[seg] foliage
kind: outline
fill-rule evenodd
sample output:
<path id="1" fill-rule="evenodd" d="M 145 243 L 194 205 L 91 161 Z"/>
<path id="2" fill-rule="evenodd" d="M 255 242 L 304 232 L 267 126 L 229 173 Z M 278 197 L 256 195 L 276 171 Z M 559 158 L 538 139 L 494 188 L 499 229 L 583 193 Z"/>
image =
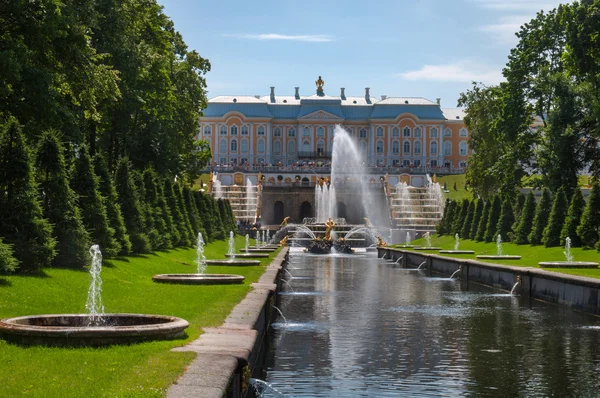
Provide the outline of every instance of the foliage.
<path id="1" fill-rule="evenodd" d="M 462 238 L 467 239 L 471 236 L 470 235 L 472 225 L 472 221 L 474 216 L 475 208 L 475 200 L 471 201 L 469 201 L 468 207 L 465 219 L 460 232 L 459 233 Z"/>
<path id="2" fill-rule="evenodd" d="M 187 234 L 191 246 L 196 242 L 196 234 L 192 228 L 190 220 L 190 215 L 187 208 L 186 208 L 183 196 L 182 187 L 180 183 L 175 183 L 173 186 L 177 205 L 181 212 L 184 228 L 182 231 L 182 235 L 183 233 Z"/>
<path id="3" fill-rule="evenodd" d="M 582 245 L 582 241 L 577 232 L 577 228 L 580 224 L 582 215 L 586 204 L 581 189 L 575 189 L 575 190 L 572 196 L 560 237 L 561 245 L 565 243 L 568 236 L 571 240 L 571 247 L 579 247 Z"/>
<path id="4" fill-rule="evenodd" d="M 522 209 L 519 220 L 518 225 L 515 231 L 515 243 L 520 244 L 524 244 L 529 243 L 529 235 L 531 231 L 533 224 L 534 217 L 536 213 L 536 202 L 535 197 L 533 191 L 529 191 Z"/>
<path id="5" fill-rule="evenodd" d="M 215 221 L 214 217 L 212 213 L 209 209 L 208 201 L 211 200 L 209 196 L 198 191 L 194 191 L 194 196 L 199 215 L 200 218 L 203 224 L 203 229 L 207 232 L 203 236 L 206 242 L 210 242 L 215 238 L 216 228 Z"/>
<path id="6" fill-rule="evenodd" d="M 470 229 L 468 238 L 474 240 L 476 236 L 478 228 L 479 223 L 482 216 L 484 205 L 484 201 L 481 199 L 477 199 L 474 213 Z"/>
<path id="7" fill-rule="evenodd" d="M 502 240 L 506 242 L 514 240 L 513 232 L 512 227 L 514 223 L 514 213 L 511 202 L 510 198 L 505 198 L 502 202 L 500 215 L 495 236 L 500 235 Z"/>
<path id="8" fill-rule="evenodd" d="M 452 226 L 452 230 L 450 232 L 453 236 L 461 231 L 465 220 L 467 211 L 468 211 L 469 201 L 468 199 L 463 199 L 459 206 L 457 203 L 457 207 L 455 211 L 455 215 Z"/>
<path id="9" fill-rule="evenodd" d="M 495 241 L 497 229 L 497 225 L 501 214 L 502 203 L 499 195 L 495 195 L 491 200 L 490 198 L 491 203 L 485 232 L 484 239 L 486 242 L 490 242 Z"/>
<path id="10" fill-rule="evenodd" d="M 596 178 L 592 184 L 592 188 L 586 205 L 581 218 L 581 222 L 577 229 L 577 233 L 581 240 L 583 245 L 587 247 L 594 247 L 599 240 L 600 220 L 600 181 Z"/>
<path id="11" fill-rule="evenodd" d="M 185 220 L 184 218 L 176 196 L 173 183 L 169 177 L 164 180 L 163 190 L 166 203 L 172 216 L 174 229 L 177 235 L 173 234 L 178 240 L 172 243 L 177 246 L 191 246 L 191 243 L 188 228 L 187 230 Z"/>
<path id="12" fill-rule="evenodd" d="M 493 200 L 489 199 L 485 201 L 481 217 L 477 226 L 477 231 L 474 239 L 477 241 L 483 241 L 485 237 L 485 234 L 489 217 L 492 201 Z"/>
<path id="13" fill-rule="evenodd" d="M 561 231 L 563 227 L 567 211 L 567 198 L 565 192 L 565 188 L 561 187 L 555 195 L 550 214 L 548 224 L 544 230 L 542 238 L 542 241 L 546 247 L 559 246 L 561 242 L 560 237 Z"/>
<path id="14" fill-rule="evenodd" d="M 534 245 L 542 243 L 543 232 L 547 224 L 552 204 L 550 192 L 546 187 L 542 193 L 541 199 L 537 206 L 535 215 L 533 221 L 532 229 L 528 237 L 530 243 Z"/>
<path id="15" fill-rule="evenodd" d="M 144 234 L 147 236 L 150 250 L 156 250 L 158 247 L 163 246 L 163 241 L 164 237 L 159 235 L 158 231 L 155 224 L 154 210 L 152 204 L 146 200 L 146 194 L 143 176 L 138 170 L 131 170 L 131 176 L 134 186 L 134 190 L 138 201 Z"/>
<path id="16" fill-rule="evenodd" d="M 30 152 L 26 144 L 20 128 L 15 119 L 10 119 L 5 126 L 0 126 L 0 192 L 4 193 L 0 198 L 0 234 L 3 238 L 5 243 L 13 246 L 14 256 L 20 263 L 19 270 L 24 272 L 33 271 L 41 267 L 49 266 L 56 254 L 55 248 L 56 244 L 51 225 L 43 216 L 42 210 L 37 193 L 37 186 L 34 177 Z"/>
<path id="17" fill-rule="evenodd" d="M 169 248 L 173 247 L 171 234 L 172 220 L 170 213 L 166 207 L 162 191 L 157 184 L 157 176 L 153 169 L 149 168 L 144 171 L 143 175 L 144 195 L 145 193 L 144 201 L 152 218 L 153 226 L 157 233 L 157 238 L 155 239 L 154 248 L 159 249 Z"/>
<path id="18" fill-rule="evenodd" d="M 0 274 L 14 271 L 18 266 L 19 262 L 14 258 L 14 254 L 12 249 L 12 245 L 7 244 L 3 242 L 0 237 Z"/>
<path id="19" fill-rule="evenodd" d="M 444 210 L 442 215 L 442 219 L 440 221 L 436 226 L 436 230 L 439 235 L 443 235 L 447 233 L 447 229 L 446 226 L 449 215 L 448 215 L 450 208 L 450 203 L 453 202 L 449 199 L 446 199 L 445 202 Z"/>
<path id="20" fill-rule="evenodd" d="M 516 230 L 526 198 L 526 196 L 523 192 L 519 192 L 517 195 L 515 202 L 513 206 L 514 212 L 515 224 L 513 225 L 513 229 Z"/>
<path id="21" fill-rule="evenodd" d="M 183 187 L 183 197 L 185 206 L 187 211 L 190 216 L 190 222 L 193 230 L 195 234 L 202 233 L 203 237 L 207 235 L 204 229 L 203 225 L 202 220 L 200 216 L 192 190 L 188 187 Z"/>

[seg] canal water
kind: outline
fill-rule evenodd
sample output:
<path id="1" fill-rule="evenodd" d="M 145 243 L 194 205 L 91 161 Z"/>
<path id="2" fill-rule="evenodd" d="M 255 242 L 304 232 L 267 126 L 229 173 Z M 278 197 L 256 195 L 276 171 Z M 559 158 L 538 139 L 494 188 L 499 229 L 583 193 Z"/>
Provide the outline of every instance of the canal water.
<path id="1" fill-rule="evenodd" d="M 471 284 L 468 291 L 462 290 L 458 281 L 444 278 L 429 278 L 422 271 L 405 270 L 372 254 L 323 256 L 293 253 L 285 278 L 290 279 L 277 299 L 286 322 L 279 316 L 272 326 L 270 350 L 264 377 L 275 389 L 290 397 L 482 396 L 583 397 L 600 395 L 600 319 L 538 301 L 511 296 L 505 292 Z"/>

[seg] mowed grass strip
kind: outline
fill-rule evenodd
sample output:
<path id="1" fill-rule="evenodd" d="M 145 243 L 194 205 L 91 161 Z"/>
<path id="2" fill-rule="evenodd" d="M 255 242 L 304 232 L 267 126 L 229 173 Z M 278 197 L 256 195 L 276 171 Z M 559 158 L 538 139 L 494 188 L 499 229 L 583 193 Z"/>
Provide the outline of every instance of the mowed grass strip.
<path id="1" fill-rule="evenodd" d="M 256 282 L 278 251 L 261 260 L 261 266 L 247 267 L 207 267 L 207 273 L 226 273 L 242 275 L 246 278 L 243 285 L 195 286 L 161 284 L 152 282 L 152 276 L 161 273 L 196 273 L 195 248 L 173 250 L 146 255 L 107 260 L 102 270 L 103 288 L 103 302 L 107 313 L 135 313 L 173 315 L 188 320 L 187 339 L 143 343 L 127 346 L 115 346 L 100 348 L 72 348 L 24 347 L 8 343 L 0 338 L 0 397 L 30 396 L 35 397 L 160 397 L 194 358 L 196 354 L 170 352 L 170 348 L 187 344 L 200 335 L 202 327 L 220 325 L 234 307 L 250 290 L 250 283 Z M 90 279 L 88 272 L 63 269 L 46 269 L 36 276 L 0 276 L 0 318 L 39 314 L 84 313 Z M 223 259 L 228 247 L 225 240 L 206 245 L 205 252 L 207 259 Z M 244 248 L 245 238 L 237 236 L 236 248 Z"/>
<path id="2" fill-rule="evenodd" d="M 507 265 L 539 268 L 538 263 L 544 261 L 565 261 L 564 247 L 555 247 L 547 248 L 543 246 L 521 245 L 517 245 L 506 241 L 502 246 L 504 255 L 519 255 L 523 257 L 519 260 L 477 260 L 483 262 Z M 455 258 L 476 259 L 476 255 L 497 255 L 497 249 L 496 242 L 491 242 L 487 243 L 460 239 L 459 250 L 472 250 L 476 253 L 472 255 L 464 254 L 441 254 L 441 255 Z M 600 253 L 595 250 L 585 250 L 581 248 L 572 248 L 571 251 L 575 261 L 587 261 L 600 262 Z M 545 270 L 576 275 L 600 278 L 600 269 L 575 269 L 553 268 Z M 432 246 L 441 247 L 445 250 L 454 250 L 455 238 L 452 236 L 442 236 L 432 235 L 431 242 Z M 410 243 L 416 245 L 426 245 L 425 239 L 419 238 Z M 439 254 L 435 252 L 424 252 L 422 253 Z"/>

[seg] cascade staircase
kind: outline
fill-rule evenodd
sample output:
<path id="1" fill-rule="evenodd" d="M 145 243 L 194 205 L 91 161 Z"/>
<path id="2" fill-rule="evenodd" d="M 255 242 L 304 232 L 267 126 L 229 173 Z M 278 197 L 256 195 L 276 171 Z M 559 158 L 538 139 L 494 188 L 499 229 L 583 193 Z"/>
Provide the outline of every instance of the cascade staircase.
<path id="1" fill-rule="evenodd" d="M 435 232 L 435 226 L 441 221 L 443 214 L 443 207 L 439 200 L 432 192 L 429 188 L 408 186 L 403 188 L 398 187 L 391 187 L 390 204 L 390 212 L 393 224 L 401 229 L 413 229 L 417 232 L 423 233 L 428 232 L 432 233 Z"/>
<path id="2" fill-rule="evenodd" d="M 251 223 L 254 223 L 258 215 L 260 215 L 260 203 L 261 189 L 256 186 L 247 186 L 232 185 L 228 186 L 222 186 L 220 190 L 220 198 L 229 200 L 229 202 L 236 220 L 245 220 Z"/>

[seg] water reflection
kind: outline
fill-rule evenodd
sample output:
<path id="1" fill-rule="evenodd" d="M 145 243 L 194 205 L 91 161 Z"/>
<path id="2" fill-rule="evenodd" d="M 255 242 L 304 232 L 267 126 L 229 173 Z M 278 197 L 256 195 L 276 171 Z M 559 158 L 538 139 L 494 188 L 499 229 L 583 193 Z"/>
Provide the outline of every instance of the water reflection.
<path id="1" fill-rule="evenodd" d="M 297 293 L 279 295 L 280 307 L 289 323 L 274 323 L 272 345 L 265 376 L 267 381 L 287 396 L 418 396 L 595 396 L 599 387 L 600 353 L 595 350 L 600 338 L 600 323 L 597 318 L 477 286 L 463 292 L 458 282 L 434 283 L 422 273 L 408 273 L 383 263 L 374 256 L 348 257 L 298 256 L 293 260 L 309 279 L 290 279 Z"/>

